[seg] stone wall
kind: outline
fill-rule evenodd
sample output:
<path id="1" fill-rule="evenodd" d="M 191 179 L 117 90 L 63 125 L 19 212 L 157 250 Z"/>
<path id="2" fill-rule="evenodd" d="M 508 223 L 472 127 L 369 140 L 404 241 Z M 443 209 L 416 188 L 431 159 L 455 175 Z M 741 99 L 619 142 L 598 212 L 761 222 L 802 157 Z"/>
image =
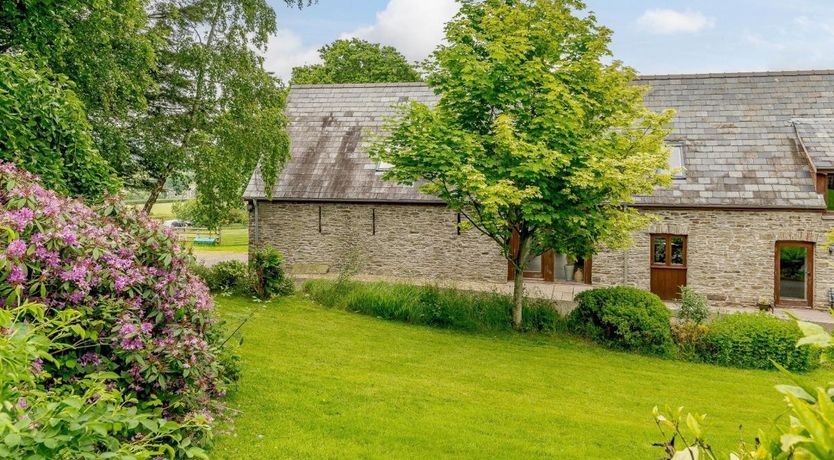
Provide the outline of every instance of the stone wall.
<path id="1" fill-rule="evenodd" d="M 708 296 L 713 304 L 753 306 L 761 296 L 772 300 L 774 295 L 775 246 L 777 241 L 799 241 L 815 243 L 814 268 L 814 299 L 816 308 L 828 308 L 828 289 L 834 287 L 834 258 L 829 254 L 826 243 L 827 236 L 834 226 L 834 222 L 817 212 L 698 210 L 659 210 L 651 212 L 660 219 L 645 231 L 634 234 L 634 245 L 625 251 L 604 252 L 594 257 L 592 283 L 604 285 L 624 284 L 650 289 L 650 234 L 657 233 L 687 235 L 688 243 L 687 285 Z"/>
<path id="2" fill-rule="evenodd" d="M 473 229 L 457 235 L 457 214 L 442 206 L 433 205 L 356 204 L 259 202 L 260 242 L 271 244 L 286 255 L 289 268 L 298 273 L 321 272 L 338 273 L 341 268 L 352 260 L 358 260 L 363 274 L 408 278 L 505 282 L 507 275 L 507 264 L 495 242 Z M 250 233 L 254 244 L 254 218 L 250 213 Z M 321 210 L 321 231 L 319 231 L 319 210 Z"/>
<path id="3" fill-rule="evenodd" d="M 348 259 L 361 260 L 361 273 L 388 277 L 506 282 L 507 264 L 493 241 L 473 229 L 458 236 L 456 229 L 457 215 L 444 207 L 435 205 L 403 205 L 259 202 L 260 241 L 270 243 L 285 254 L 289 265 L 301 273 L 321 270 L 336 274 Z M 652 212 L 660 219 L 645 231 L 634 234 L 634 243 L 628 250 L 603 252 L 593 257 L 592 281 L 594 285 L 631 285 L 650 290 L 650 234 L 655 233 L 679 234 L 688 236 L 688 257 L 687 284 L 710 298 L 714 305 L 736 305 L 753 306 L 760 297 L 774 298 L 774 247 L 777 241 L 805 241 L 815 243 L 814 299 L 816 308 L 827 308 L 828 288 L 834 287 L 834 256 L 830 256 L 825 242 L 834 222 L 814 212 L 701 210 L 657 210 Z M 319 232 L 319 209 L 321 209 L 321 232 Z"/>

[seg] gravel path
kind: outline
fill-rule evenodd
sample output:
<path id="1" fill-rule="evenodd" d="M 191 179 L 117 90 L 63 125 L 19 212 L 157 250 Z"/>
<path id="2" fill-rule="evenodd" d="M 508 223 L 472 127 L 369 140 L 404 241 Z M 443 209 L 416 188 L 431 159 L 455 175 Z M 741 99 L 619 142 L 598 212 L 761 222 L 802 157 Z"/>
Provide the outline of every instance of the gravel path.
<path id="1" fill-rule="evenodd" d="M 222 261 L 235 260 L 247 263 L 248 259 L 248 254 L 234 251 L 194 251 L 194 255 L 198 262 L 207 266 L 212 266 Z"/>

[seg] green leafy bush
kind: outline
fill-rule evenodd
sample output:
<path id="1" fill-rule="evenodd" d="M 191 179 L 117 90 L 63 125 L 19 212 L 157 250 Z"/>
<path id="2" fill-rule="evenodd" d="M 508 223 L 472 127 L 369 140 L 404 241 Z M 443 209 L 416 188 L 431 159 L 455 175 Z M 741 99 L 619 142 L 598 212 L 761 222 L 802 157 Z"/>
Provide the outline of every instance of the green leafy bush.
<path id="1" fill-rule="evenodd" d="M 705 337 L 708 331 L 708 326 L 704 324 L 700 324 L 690 320 L 674 322 L 671 327 L 672 336 L 678 351 L 678 356 L 682 359 L 690 361 L 701 361 L 700 351 L 703 349 Z"/>
<path id="2" fill-rule="evenodd" d="M 685 286 L 681 288 L 681 304 L 677 315 L 680 320 L 685 321 L 691 321 L 695 323 L 700 324 L 707 320 L 710 316 L 710 312 L 707 298 L 693 289 Z"/>
<path id="3" fill-rule="evenodd" d="M 774 369 L 771 360 L 788 369 L 796 371 L 808 371 L 818 366 L 820 352 L 806 345 L 797 347 L 797 342 L 803 336 L 800 328 L 794 322 L 784 321 L 764 313 L 737 313 L 716 318 L 710 325 L 699 354 L 704 362 L 743 368 Z"/>
<path id="4" fill-rule="evenodd" d="M 140 412 L 159 409 L 164 419 L 194 430 L 183 434 L 183 445 L 201 445 L 210 434 L 208 424 L 194 425 L 188 421 L 201 417 L 209 420 L 225 411 L 221 400 L 232 377 L 223 366 L 223 337 L 208 289 L 190 270 L 194 258 L 176 241 L 176 236 L 134 208 L 109 198 L 92 207 L 43 188 L 36 177 L 0 160 L 0 298 L 6 308 L 29 302 L 45 304 L 45 318 L 61 318 L 65 310 L 78 311 L 70 335 L 56 331 L 43 332 L 54 342 L 50 358 L 31 364 L 47 376 L 43 382 L 52 395 L 66 397 L 83 395 L 100 383 L 108 388 L 115 404 Z M 45 458 L 79 458 L 70 454 Z M 127 442 L 120 431 L 113 435 Z M 0 360 L 0 370 L 5 371 L 5 364 Z M 49 394 L 37 401 L 49 401 Z M 99 458 L 94 450 L 89 457 Z M 186 453 L 177 450 L 177 457 Z"/>
<path id="5" fill-rule="evenodd" d="M 108 192 L 116 192 L 120 185 L 112 169 L 96 148 L 83 104 L 69 88 L 69 82 L 62 76 L 42 72 L 20 55 L 0 53 L 0 160 L 12 162 L 19 167 L 41 176 L 44 185 L 64 195 L 77 196 L 99 199 Z"/>
<path id="6" fill-rule="evenodd" d="M 249 270 L 247 265 L 239 261 L 222 261 L 210 267 L 200 266 L 195 272 L 203 279 L 210 290 L 214 293 L 231 293 L 235 294 L 248 295 L 254 293 Z"/>
<path id="7" fill-rule="evenodd" d="M 469 331 L 512 331 L 511 310 L 513 301 L 509 296 L 493 293 L 470 292 L 433 286 L 419 286 L 404 284 L 380 283 L 364 283 L 346 280 L 340 282 L 325 280 L 309 280 L 304 285 L 302 290 L 317 302 L 328 307 L 357 312 L 385 319 L 438 327 Z M 522 331 L 548 333 L 564 329 L 563 319 L 549 302 L 541 300 L 527 300 Z"/>
<path id="8" fill-rule="evenodd" d="M 250 261 L 250 269 L 255 293 L 261 298 L 266 299 L 278 295 L 287 295 L 292 293 L 294 289 L 294 284 L 291 278 L 286 275 L 283 266 L 283 255 L 271 246 L 266 246 L 255 251 L 252 255 Z"/>
<path id="9" fill-rule="evenodd" d="M 19 307 L 0 309 L 0 359 L 3 365 L 0 375 L 0 398 L 4 402 L 0 407 L 0 458 L 66 459 L 122 458 L 143 459 L 184 457 L 207 458 L 202 449 L 194 445 L 188 433 L 208 431 L 209 420 L 205 414 L 195 414 L 176 421 L 165 418 L 162 407 L 142 403 L 113 384 L 119 378 L 116 373 L 104 371 L 89 373 L 71 381 L 62 380 L 43 363 L 59 364 L 62 355 L 84 346 L 89 332 L 80 326 L 81 311 L 65 309 L 47 317 L 45 305 L 25 303 Z"/>
<path id="10" fill-rule="evenodd" d="M 576 296 L 577 306 L 569 316 L 569 326 L 578 333 L 606 346 L 649 354 L 668 356 L 673 354 L 674 346 L 671 335 L 670 313 L 667 307 L 656 295 L 640 289 L 629 287 L 614 287 L 612 288 L 601 288 L 585 291 Z"/>

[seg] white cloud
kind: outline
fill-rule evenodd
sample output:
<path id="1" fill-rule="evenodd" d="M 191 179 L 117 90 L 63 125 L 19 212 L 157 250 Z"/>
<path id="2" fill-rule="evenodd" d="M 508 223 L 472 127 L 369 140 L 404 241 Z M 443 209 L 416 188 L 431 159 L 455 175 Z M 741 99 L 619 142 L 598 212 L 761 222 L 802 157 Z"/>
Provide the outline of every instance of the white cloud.
<path id="1" fill-rule="evenodd" d="M 409 61 L 417 61 L 425 58 L 442 42 L 444 35 L 444 26 L 457 12 L 458 6 L 455 0 L 390 0 L 385 9 L 377 13 L 375 24 L 357 29 L 342 35 L 342 38 L 359 38 L 396 47 Z"/>
<path id="2" fill-rule="evenodd" d="M 766 56 L 767 67 L 771 69 L 824 68 L 834 68 L 834 56 L 830 51 L 834 46 L 834 16 L 822 14 L 816 17 L 802 16 L 795 17 L 791 22 L 786 22 L 785 26 L 774 28 L 766 36 L 748 31 L 743 37 L 746 44 L 750 45 Z"/>
<path id="3" fill-rule="evenodd" d="M 715 26 L 715 19 L 704 15 L 701 12 L 692 10 L 679 11 L 668 9 L 648 9 L 638 18 L 637 23 L 642 29 L 654 34 L 660 34 L 664 35 L 682 33 L 695 33 Z"/>
<path id="4" fill-rule="evenodd" d="M 275 36 L 270 37 L 267 50 L 264 56 L 264 66 L 267 71 L 273 72 L 285 81 L 288 81 L 291 75 L 292 68 L 303 65 L 320 63 L 321 60 L 317 52 L 318 46 L 309 46 L 305 45 L 300 37 L 289 29 L 280 29 Z"/>

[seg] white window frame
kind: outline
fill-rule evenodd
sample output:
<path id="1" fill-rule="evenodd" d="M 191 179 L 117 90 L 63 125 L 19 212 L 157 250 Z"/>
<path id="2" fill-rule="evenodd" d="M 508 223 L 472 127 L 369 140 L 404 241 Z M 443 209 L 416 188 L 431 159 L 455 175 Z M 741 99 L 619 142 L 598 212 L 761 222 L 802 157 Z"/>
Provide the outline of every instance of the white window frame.
<path id="1" fill-rule="evenodd" d="M 382 161 L 378 161 L 376 164 L 375 168 L 375 172 L 378 173 L 383 173 L 389 170 L 393 167 L 393 164 Z"/>
<path id="2" fill-rule="evenodd" d="M 680 142 L 672 142 L 667 144 L 670 151 L 668 163 L 670 168 L 669 171 L 672 175 L 672 179 L 676 181 L 682 181 L 687 179 L 687 170 L 685 164 L 685 158 L 684 143 Z M 678 168 L 673 167 L 672 161 L 677 155 L 680 165 Z"/>

